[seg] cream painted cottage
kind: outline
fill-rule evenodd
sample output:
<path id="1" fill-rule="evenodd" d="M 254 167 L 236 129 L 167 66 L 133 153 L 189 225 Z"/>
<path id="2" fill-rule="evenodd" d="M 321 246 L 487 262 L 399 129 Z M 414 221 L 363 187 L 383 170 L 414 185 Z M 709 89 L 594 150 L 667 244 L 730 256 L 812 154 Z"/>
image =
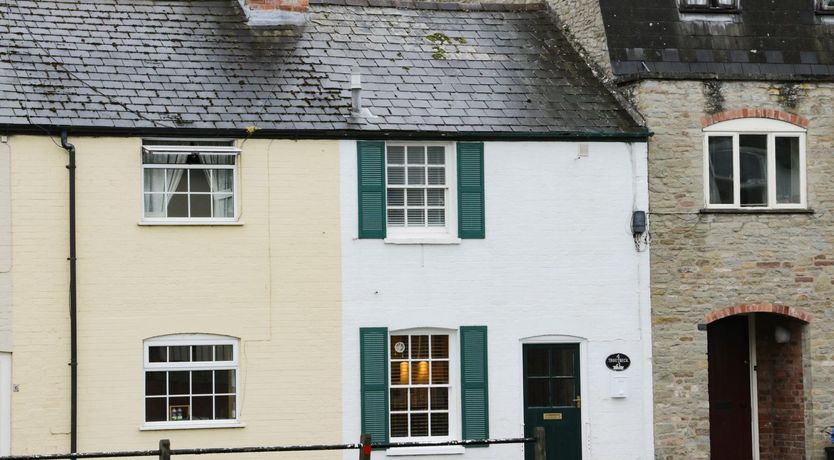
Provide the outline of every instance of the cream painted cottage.
<path id="1" fill-rule="evenodd" d="M 2 455 L 153 448 L 164 437 L 176 448 L 355 442 L 364 431 L 377 443 L 424 442 L 523 436 L 537 426 L 545 426 L 552 458 L 653 458 L 649 282 L 645 213 L 647 209 L 646 129 L 617 94 L 601 83 L 560 32 L 546 5 L 431 4 L 378 1 L 295 3 L 223 0 L 59 0 L 5 4 L 0 17 L 0 448 Z M 435 458 L 530 459 L 521 444 L 484 447 L 394 447 L 373 453 L 375 457 L 431 455 Z M 356 451 L 295 454 L 294 458 L 354 458 Z"/>

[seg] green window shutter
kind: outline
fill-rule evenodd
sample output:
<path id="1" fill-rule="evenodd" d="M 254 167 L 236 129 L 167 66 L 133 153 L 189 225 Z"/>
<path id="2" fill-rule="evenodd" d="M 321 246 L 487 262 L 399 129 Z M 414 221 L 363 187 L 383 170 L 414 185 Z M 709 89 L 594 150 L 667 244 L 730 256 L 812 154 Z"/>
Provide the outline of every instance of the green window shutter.
<path id="1" fill-rule="evenodd" d="M 484 177 L 483 167 L 484 147 L 483 143 L 472 143 L 458 142 L 457 147 L 458 227 L 459 237 L 463 239 L 485 239 L 485 228 Z"/>
<path id="2" fill-rule="evenodd" d="M 361 432 L 371 434 L 372 442 L 388 442 L 388 371 L 387 350 L 388 332 L 387 328 L 360 328 L 360 371 L 361 409 Z"/>
<path id="3" fill-rule="evenodd" d="M 461 357 L 461 388 L 462 420 L 462 439 L 487 439 L 489 435 L 488 392 L 487 335 L 487 326 L 461 326 L 460 331 Z"/>
<path id="4" fill-rule="evenodd" d="M 376 239 L 386 238 L 385 188 L 385 143 L 381 141 L 357 141 L 358 192 L 359 238 Z"/>

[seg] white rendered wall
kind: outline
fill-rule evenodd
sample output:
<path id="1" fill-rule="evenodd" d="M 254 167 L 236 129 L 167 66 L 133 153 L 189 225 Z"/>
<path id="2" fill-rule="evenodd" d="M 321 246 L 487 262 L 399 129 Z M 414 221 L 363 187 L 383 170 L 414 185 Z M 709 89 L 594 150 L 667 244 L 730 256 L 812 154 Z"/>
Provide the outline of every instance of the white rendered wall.
<path id="1" fill-rule="evenodd" d="M 633 209 L 647 211 L 646 144 L 589 143 L 589 156 L 579 158 L 579 143 L 487 142 L 485 146 L 486 240 L 463 240 L 459 245 L 395 245 L 376 240 L 357 240 L 356 146 L 354 141 L 341 142 L 342 255 L 344 441 L 355 442 L 360 436 L 359 327 L 386 327 L 390 330 L 421 327 L 457 329 L 461 325 L 488 325 L 490 437 L 522 437 L 523 431 L 522 342 L 580 342 L 584 459 L 653 459 L 648 252 L 637 252 L 629 226 Z M 521 445 L 495 445 L 488 448 L 470 448 L 462 455 L 439 455 L 431 458 L 468 459 L 523 459 Z M 618 352 L 630 355 L 633 364 L 626 372 L 614 373 L 605 367 L 605 357 Z M 628 398 L 615 399 L 608 396 L 611 377 L 628 377 Z M 347 452 L 343 458 L 355 458 L 355 452 Z"/>

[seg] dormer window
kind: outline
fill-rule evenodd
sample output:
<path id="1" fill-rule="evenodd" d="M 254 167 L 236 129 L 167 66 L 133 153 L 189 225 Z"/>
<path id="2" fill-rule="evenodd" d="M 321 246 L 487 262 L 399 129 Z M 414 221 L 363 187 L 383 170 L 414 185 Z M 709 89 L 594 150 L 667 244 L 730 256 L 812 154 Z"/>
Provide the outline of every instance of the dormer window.
<path id="1" fill-rule="evenodd" d="M 817 9 L 819 12 L 834 13 L 834 0 L 817 0 Z"/>
<path id="2" fill-rule="evenodd" d="M 721 12 L 725 12 L 728 10 L 734 10 L 738 8 L 738 0 L 681 0 L 681 9 L 687 11 L 698 11 Z M 826 2 L 833 0 L 820 0 Z"/>

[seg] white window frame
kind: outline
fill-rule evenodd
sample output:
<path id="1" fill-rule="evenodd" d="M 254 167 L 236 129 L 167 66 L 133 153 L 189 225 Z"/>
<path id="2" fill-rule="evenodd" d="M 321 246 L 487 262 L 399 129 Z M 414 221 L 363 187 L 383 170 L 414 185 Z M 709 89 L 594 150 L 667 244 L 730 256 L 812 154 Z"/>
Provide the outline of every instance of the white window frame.
<path id="1" fill-rule="evenodd" d="M 386 243 L 403 244 L 409 244 L 413 243 L 420 244 L 451 244 L 461 242 L 457 235 L 458 214 L 457 191 L 457 165 L 456 144 L 452 142 L 400 141 L 385 142 L 384 164 L 385 170 L 385 207 Z M 424 147 L 441 146 L 445 149 L 445 188 L 446 192 L 445 219 L 446 226 L 442 227 L 396 227 L 388 225 L 388 147 L 397 147 L 420 146 Z"/>
<path id="2" fill-rule="evenodd" d="M 170 164 L 145 164 L 143 160 L 140 181 L 140 208 L 141 212 L 140 223 L 155 225 L 176 225 L 225 224 L 236 223 L 239 218 L 240 201 L 239 180 L 240 148 L 236 146 L 233 140 L 221 139 L 145 139 L 142 149 L 142 155 L 146 152 L 162 154 L 188 154 L 195 153 L 199 155 L 222 155 L 234 157 L 234 165 L 206 165 Z M 150 169 L 179 169 L 190 170 L 221 169 L 232 170 L 232 183 L 233 217 L 145 217 L 145 172 Z M 189 141 L 198 145 L 184 146 L 178 145 L 164 145 L 171 141 Z M 200 141 L 213 143 L 228 142 L 228 146 L 208 145 L 200 145 Z"/>
<path id="3" fill-rule="evenodd" d="M 142 430 L 243 427 L 240 417 L 242 396 L 241 398 L 239 355 L 239 340 L 228 336 L 208 334 L 175 334 L 155 337 L 144 340 L 143 345 L 142 400 Z M 146 381 L 145 373 L 151 371 L 183 371 L 220 370 L 233 369 L 235 373 L 235 415 L 234 419 L 162 421 L 148 422 L 145 402 L 147 398 Z M 160 346 L 194 346 L 197 345 L 232 345 L 232 361 L 178 362 L 150 362 L 149 348 Z"/>
<path id="4" fill-rule="evenodd" d="M 459 398 L 460 390 L 460 382 L 458 354 L 459 347 L 457 331 L 451 329 L 435 328 L 416 328 L 412 329 L 393 330 L 389 331 L 386 347 L 386 354 L 389 370 L 388 381 L 389 393 L 392 387 L 391 383 L 395 370 L 391 364 L 392 360 L 390 342 L 391 336 L 404 335 L 444 335 L 448 337 L 449 357 L 448 412 L 448 436 L 435 436 L 415 437 L 411 436 L 405 437 L 396 437 L 390 435 L 390 442 L 434 442 L 449 441 L 459 439 L 460 431 L 460 402 Z M 388 455 L 407 455 L 411 453 L 429 453 L 423 448 L 393 448 L 388 450 Z M 386 412 L 390 426 L 391 417 L 390 394 Z M 445 453 L 457 453 L 459 449 L 448 449 L 441 449 Z"/>
<path id="5" fill-rule="evenodd" d="M 827 1 L 828 0 L 816 0 L 816 11 L 819 12 L 834 12 L 834 4 L 829 5 Z"/>
<path id="6" fill-rule="evenodd" d="M 708 11 L 712 12 L 729 11 L 736 11 L 739 7 L 739 0 L 730 0 L 734 3 L 729 6 L 723 6 L 718 3 L 722 0 L 700 0 L 705 3 L 702 5 L 695 4 L 692 0 L 680 0 L 680 6 L 682 10 L 689 11 Z M 716 6 L 713 6 L 713 2 L 715 2 Z"/>
<path id="7" fill-rule="evenodd" d="M 776 120 L 761 118 L 745 118 L 720 122 L 703 129 L 703 173 L 704 201 L 706 209 L 730 209 L 751 211 L 777 209 L 807 209 L 806 136 L 807 129 L 788 123 Z M 741 206 L 740 201 L 741 197 L 740 184 L 739 135 L 767 135 L 768 202 L 766 206 Z M 732 204 L 710 204 L 709 157 L 709 137 L 733 137 L 733 193 L 734 199 Z M 799 139 L 799 153 L 800 203 L 776 203 L 775 139 L 777 137 L 795 137 Z"/>

